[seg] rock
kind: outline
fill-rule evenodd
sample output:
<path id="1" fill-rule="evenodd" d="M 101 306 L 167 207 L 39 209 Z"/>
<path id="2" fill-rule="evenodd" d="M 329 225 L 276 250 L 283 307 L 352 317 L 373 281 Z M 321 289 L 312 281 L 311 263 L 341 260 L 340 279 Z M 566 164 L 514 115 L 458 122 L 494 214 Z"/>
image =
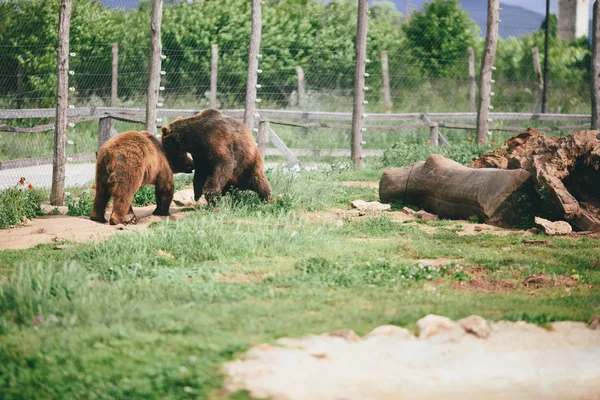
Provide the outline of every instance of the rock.
<path id="1" fill-rule="evenodd" d="M 206 205 L 206 201 L 203 196 L 197 201 L 199 202 L 194 201 L 194 193 L 193 189 L 184 189 L 174 193 L 173 201 L 177 206 L 192 207 L 199 205 Z"/>
<path id="2" fill-rule="evenodd" d="M 570 224 L 564 221 L 557 221 L 553 222 L 539 217 L 535 217 L 535 222 L 538 228 L 543 232 L 548 235 L 564 235 L 568 234 L 572 232 L 572 228 Z"/>
<path id="3" fill-rule="evenodd" d="M 526 232 L 533 234 L 539 234 L 540 232 L 541 231 L 537 228 L 533 227 L 529 229 Z"/>
<path id="4" fill-rule="evenodd" d="M 434 221 L 438 220 L 438 216 L 434 214 L 429 213 L 423 210 L 417 211 L 415 211 L 407 207 L 404 207 L 402 211 L 419 219 L 426 221 Z"/>
<path id="5" fill-rule="evenodd" d="M 414 334 L 410 331 L 404 328 L 392 325 L 384 325 L 376 328 L 369 333 L 365 338 L 366 339 L 377 337 L 390 337 L 396 339 L 414 339 Z"/>
<path id="6" fill-rule="evenodd" d="M 600 330 L 600 315 L 596 315 L 591 317 L 587 324 L 590 329 L 599 330 Z"/>
<path id="7" fill-rule="evenodd" d="M 446 317 L 430 314 L 417 321 L 416 326 L 419 333 L 419 339 L 428 339 L 433 343 L 454 342 L 460 340 L 465 334 L 465 330 L 457 323 Z"/>
<path id="8" fill-rule="evenodd" d="M 55 206 L 48 204 L 41 204 L 41 208 L 43 213 L 46 215 L 67 215 L 68 211 L 68 207 L 66 206 Z"/>
<path id="9" fill-rule="evenodd" d="M 391 204 L 383 204 L 376 201 L 368 202 L 361 200 L 356 200 L 351 202 L 351 206 L 359 210 L 365 211 L 369 210 L 370 211 L 387 211 L 391 209 Z"/>
<path id="10" fill-rule="evenodd" d="M 471 316 L 461 319 L 457 322 L 467 333 L 471 333 L 475 335 L 480 338 L 488 338 L 491 332 L 491 327 L 487 321 L 483 318 L 479 316 L 475 315 L 471 315 Z"/>
<path id="11" fill-rule="evenodd" d="M 346 339 L 347 341 L 356 342 L 360 341 L 360 338 L 353 330 L 349 329 L 343 329 L 338 331 L 326 334 L 329 336 L 336 337 L 340 337 Z"/>

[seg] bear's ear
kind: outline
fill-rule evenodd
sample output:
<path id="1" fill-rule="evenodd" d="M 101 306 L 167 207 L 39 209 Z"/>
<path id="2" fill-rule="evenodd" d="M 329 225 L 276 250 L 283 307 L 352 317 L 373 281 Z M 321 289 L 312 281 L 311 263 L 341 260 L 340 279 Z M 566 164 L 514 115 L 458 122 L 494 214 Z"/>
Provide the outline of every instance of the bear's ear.
<path id="1" fill-rule="evenodd" d="M 179 120 L 184 118 L 180 116 L 179 116 L 174 120 Z"/>
<path id="2" fill-rule="evenodd" d="M 167 124 L 167 126 L 162 126 L 161 129 L 163 137 L 166 136 L 168 136 L 170 133 L 170 128 Z"/>

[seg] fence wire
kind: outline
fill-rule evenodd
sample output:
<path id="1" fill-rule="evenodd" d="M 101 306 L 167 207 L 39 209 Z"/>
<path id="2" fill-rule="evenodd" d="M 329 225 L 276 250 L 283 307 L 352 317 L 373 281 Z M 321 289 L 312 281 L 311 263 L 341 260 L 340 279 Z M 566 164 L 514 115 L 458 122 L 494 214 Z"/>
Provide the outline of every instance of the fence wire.
<path id="1" fill-rule="evenodd" d="M 344 112 L 351 113 L 353 104 L 356 21 L 356 2 L 341 0 L 327 4 L 316 1 L 272 1 L 262 5 L 262 31 L 258 81 L 258 109 Z M 462 25 L 432 28 L 433 24 L 418 26 L 420 9 L 405 16 L 384 2 L 371 4 L 367 46 L 366 113 L 384 113 L 388 107 L 394 113 L 471 112 L 468 48 L 473 47 L 477 83 L 484 41 L 485 26 L 477 26 L 470 18 Z M 217 109 L 244 108 L 248 50 L 251 21 L 251 2 L 244 0 L 221 0 L 217 8 L 210 0 L 165 1 L 162 23 L 162 70 L 158 108 L 203 109 L 210 106 L 212 44 L 218 45 Z M 70 36 L 69 81 L 69 104 L 75 107 L 92 106 L 145 107 L 150 55 L 150 1 L 112 0 L 81 0 L 74 2 Z M 0 109 L 53 108 L 56 101 L 56 61 L 58 14 L 58 0 L 17 0 L 0 4 Z M 492 102 L 495 111 L 518 112 L 540 112 L 540 78 L 535 72 L 532 48 L 537 47 L 543 64 L 543 30 L 532 31 L 515 26 L 503 19 L 496 58 Z M 590 44 L 587 38 L 565 40 L 551 21 L 550 64 L 548 87 L 548 112 L 590 113 Z M 53 148 L 53 129 L 41 133 L 0 132 L 0 189 L 15 184 L 22 175 L 39 186 L 50 186 Z M 93 154 L 97 148 L 98 121 L 77 123 L 69 131 L 67 154 L 67 185 L 87 184 L 93 177 Z M 350 130 L 346 128 L 304 128 L 272 124 L 273 128 L 291 148 L 329 150 L 350 148 Z M 400 141 L 426 142 L 428 129 L 421 128 L 407 131 L 367 131 L 365 149 L 383 150 Z M 53 122 L 49 119 L 5 119 L 0 122 L 12 127 L 30 127 Z M 391 105 L 385 106 L 382 65 L 382 51 L 387 51 Z M 141 130 L 143 125 L 115 121 L 116 131 Z M 444 132 L 455 140 L 465 140 L 465 131 Z M 116 104 L 112 99 L 113 78 L 117 81 Z M 118 58 L 113 60 L 113 43 L 118 45 Z M 118 62 L 118 74 L 113 77 L 113 62 Z M 303 85 L 299 86 L 299 72 L 303 74 Z M 28 163 L 11 162 L 41 158 Z"/>

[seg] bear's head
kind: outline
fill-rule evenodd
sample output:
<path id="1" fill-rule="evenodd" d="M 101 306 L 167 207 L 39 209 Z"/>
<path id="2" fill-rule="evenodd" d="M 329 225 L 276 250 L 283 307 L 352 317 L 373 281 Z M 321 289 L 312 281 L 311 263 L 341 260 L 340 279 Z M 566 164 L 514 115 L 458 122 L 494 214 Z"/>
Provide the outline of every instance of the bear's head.
<path id="1" fill-rule="evenodd" d="M 177 135 L 172 134 L 170 126 L 168 125 L 162 127 L 162 145 L 170 165 L 174 173 L 192 173 L 195 167 L 193 160 L 186 151 L 183 150 L 179 142 Z"/>

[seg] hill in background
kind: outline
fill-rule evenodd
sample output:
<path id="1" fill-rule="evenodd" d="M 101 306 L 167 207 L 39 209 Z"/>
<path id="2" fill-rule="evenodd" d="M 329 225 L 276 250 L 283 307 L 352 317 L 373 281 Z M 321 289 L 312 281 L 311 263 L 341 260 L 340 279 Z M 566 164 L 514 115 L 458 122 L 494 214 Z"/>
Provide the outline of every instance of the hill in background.
<path id="1" fill-rule="evenodd" d="M 500 18 L 502 22 L 499 27 L 499 35 L 504 38 L 511 36 L 521 36 L 540 28 L 545 15 L 518 6 L 505 4 L 501 3 L 502 10 L 500 13 Z M 484 36 L 487 16 L 487 2 L 484 0 L 460 0 L 463 9 L 467 11 L 473 19 L 482 29 L 482 36 Z M 409 10 L 421 9 L 426 0 L 386 0 L 393 3 L 399 11 L 404 14 Z M 139 7 L 140 0 L 101 0 L 103 5 L 107 7 L 130 9 Z"/>

